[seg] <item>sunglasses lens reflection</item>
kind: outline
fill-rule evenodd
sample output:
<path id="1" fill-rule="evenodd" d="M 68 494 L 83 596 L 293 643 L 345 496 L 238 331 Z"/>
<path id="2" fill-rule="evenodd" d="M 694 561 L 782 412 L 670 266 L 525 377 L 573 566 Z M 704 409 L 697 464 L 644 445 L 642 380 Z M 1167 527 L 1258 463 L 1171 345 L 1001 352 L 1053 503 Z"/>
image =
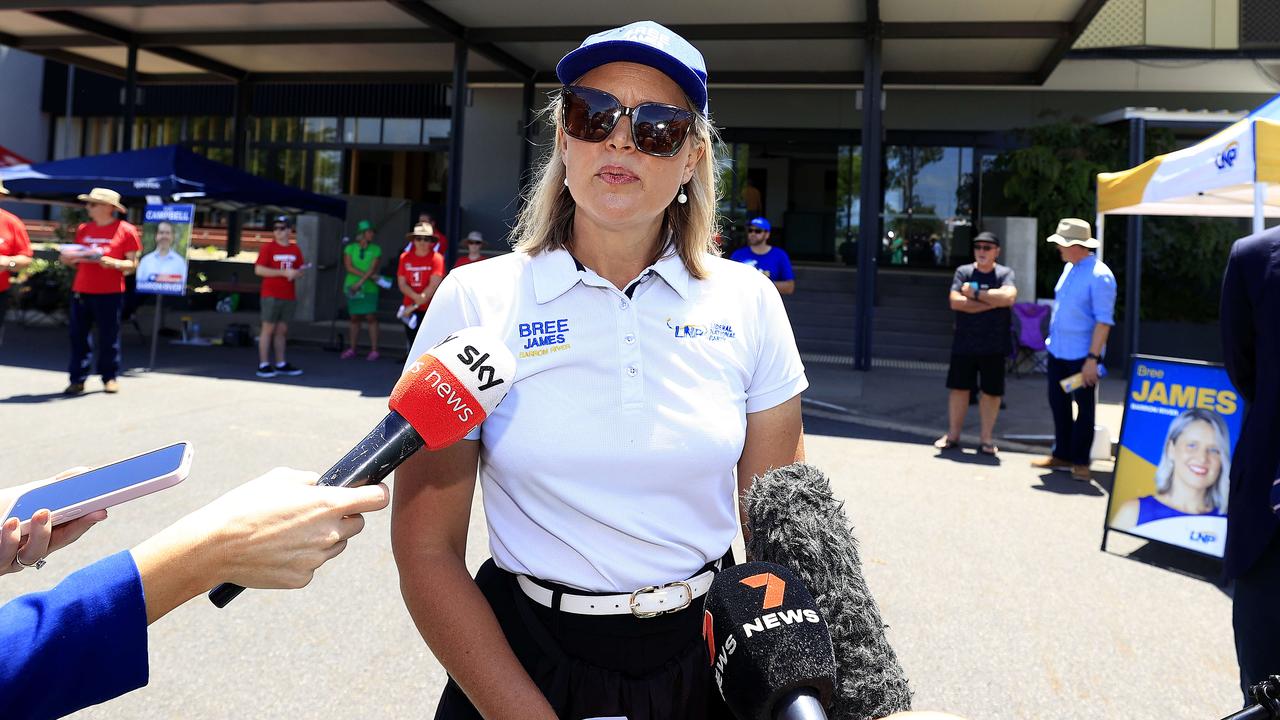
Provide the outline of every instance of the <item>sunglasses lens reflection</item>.
<path id="1" fill-rule="evenodd" d="M 620 101 L 609 93 L 591 88 L 577 86 L 564 89 L 562 124 L 564 130 L 570 137 L 587 142 L 600 142 L 610 136 L 625 111 Z M 693 125 L 694 115 L 690 110 L 659 103 L 643 103 L 632 109 L 632 136 L 638 151 L 657 156 L 672 156 L 679 150 Z"/>

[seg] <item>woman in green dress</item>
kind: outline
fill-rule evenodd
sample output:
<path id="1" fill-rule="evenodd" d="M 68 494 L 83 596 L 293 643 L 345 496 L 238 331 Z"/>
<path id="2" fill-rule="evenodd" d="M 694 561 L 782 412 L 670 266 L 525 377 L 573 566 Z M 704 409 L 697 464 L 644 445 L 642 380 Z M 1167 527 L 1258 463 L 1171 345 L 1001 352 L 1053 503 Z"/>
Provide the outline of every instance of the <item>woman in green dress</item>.
<path id="1" fill-rule="evenodd" d="M 347 272 L 344 282 L 344 290 L 349 311 L 350 335 L 349 347 L 339 356 L 344 360 L 355 357 L 361 321 L 365 320 L 368 327 L 371 350 L 366 358 L 371 361 L 378 359 L 378 325 L 376 314 L 379 289 L 376 279 L 381 263 L 382 248 L 373 243 L 374 233 L 373 225 L 367 220 L 361 220 L 357 226 L 357 242 L 348 244 L 344 249 L 344 265 Z"/>

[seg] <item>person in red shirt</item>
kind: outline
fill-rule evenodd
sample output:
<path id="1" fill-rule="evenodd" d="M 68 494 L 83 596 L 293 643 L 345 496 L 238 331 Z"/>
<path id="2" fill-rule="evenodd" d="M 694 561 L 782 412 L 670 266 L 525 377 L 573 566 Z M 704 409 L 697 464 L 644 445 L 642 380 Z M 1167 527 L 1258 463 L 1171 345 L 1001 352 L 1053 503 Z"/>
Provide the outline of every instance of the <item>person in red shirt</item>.
<path id="1" fill-rule="evenodd" d="M 281 214 L 272 221 L 273 241 L 261 248 L 255 266 L 255 274 L 262 279 L 260 294 L 262 327 L 259 339 L 259 363 L 255 375 L 266 378 L 282 375 L 295 376 L 302 374 L 302 370 L 287 362 L 285 355 L 288 322 L 292 319 L 296 304 L 295 281 L 304 267 L 304 258 L 298 246 L 290 242 L 291 219 Z M 269 362 L 269 353 L 274 345 L 275 366 Z"/>
<path id="2" fill-rule="evenodd" d="M 125 295 L 125 275 L 134 272 L 142 246 L 139 232 L 135 226 L 116 217 L 116 211 L 125 212 L 119 192 L 104 188 L 94 188 L 87 194 L 78 196 L 85 204 L 90 220 L 77 228 L 74 245 L 64 248 L 59 260 L 75 268 L 70 313 L 70 333 L 71 355 L 68 369 L 70 381 L 63 394 L 76 395 L 82 393 L 90 368 L 89 332 L 96 326 L 97 371 L 102 376 L 104 393 L 119 392 L 118 375 L 121 362 L 120 322 Z"/>
<path id="3" fill-rule="evenodd" d="M 445 260 L 439 252 L 433 250 L 433 245 L 439 240 L 433 225 L 421 222 L 407 235 L 413 248 L 400 256 L 397 272 L 397 284 L 404 297 L 397 315 L 406 325 L 406 332 L 411 346 L 431 299 L 444 276 Z"/>
<path id="4" fill-rule="evenodd" d="M 24 223 L 16 216 L 0 208 L 0 324 L 2 324 L 8 307 L 8 292 L 11 285 L 10 273 L 20 272 L 29 265 L 32 259 L 32 251 L 29 238 Z M 8 196 L 9 192 L 0 181 L 0 197 Z"/>
<path id="5" fill-rule="evenodd" d="M 484 245 L 484 240 L 482 234 L 478 231 L 473 230 L 464 239 L 464 243 L 467 249 L 467 255 L 460 257 L 455 261 L 454 269 L 471 263 L 480 261 L 485 259 L 481 252 Z"/>
<path id="6" fill-rule="evenodd" d="M 448 244 L 448 240 L 445 234 L 439 229 L 439 225 L 431 215 L 426 210 L 419 213 L 417 225 L 428 225 L 435 229 L 435 242 L 432 248 L 433 252 L 443 254 L 443 250 Z M 405 253 L 409 253 L 413 252 L 413 244 L 411 240 L 406 245 L 403 251 Z"/>

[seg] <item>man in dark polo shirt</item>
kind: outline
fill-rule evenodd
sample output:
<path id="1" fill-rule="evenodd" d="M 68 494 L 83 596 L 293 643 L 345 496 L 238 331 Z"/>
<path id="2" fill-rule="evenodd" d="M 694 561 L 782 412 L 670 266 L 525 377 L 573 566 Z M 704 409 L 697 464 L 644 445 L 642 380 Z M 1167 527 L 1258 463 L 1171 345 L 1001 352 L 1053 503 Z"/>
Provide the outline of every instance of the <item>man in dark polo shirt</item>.
<path id="1" fill-rule="evenodd" d="M 993 440 L 993 431 L 1005 385 L 1005 361 L 1011 352 L 1011 305 L 1016 301 L 1013 270 L 996 262 L 1000 253 L 999 238 L 992 233 L 983 231 L 973 241 L 975 262 L 956 269 L 950 292 L 950 306 L 956 313 L 952 353 L 946 385 L 949 389 L 949 432 L 934 443 L 939 450 L 955 449 L 958 445 L 972 387 L 980 388 L 980 453 L 995 456 L 998 450 Z"/>

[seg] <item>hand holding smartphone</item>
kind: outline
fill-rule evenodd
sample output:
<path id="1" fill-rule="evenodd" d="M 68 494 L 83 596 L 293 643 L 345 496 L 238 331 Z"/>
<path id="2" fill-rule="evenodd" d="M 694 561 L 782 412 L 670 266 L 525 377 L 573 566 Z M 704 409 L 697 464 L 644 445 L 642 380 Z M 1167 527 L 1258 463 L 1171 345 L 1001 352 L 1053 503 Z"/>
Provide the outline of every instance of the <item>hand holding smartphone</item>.
<path id="1" fill-rule="evenodd" d="M 114 463 L 64 477 L 42 480 L 0 491 L 0 523 L 16 517 L 20 524 L 20 536 L 29 534 L 32 517 L 40 510 L 47 509 L 51 512 L 53 527 L 74 519 L 172 486 L 185 479 L 189 471 L 193 451 L 190 443 L 181 442 L 160 448 Z"/>

